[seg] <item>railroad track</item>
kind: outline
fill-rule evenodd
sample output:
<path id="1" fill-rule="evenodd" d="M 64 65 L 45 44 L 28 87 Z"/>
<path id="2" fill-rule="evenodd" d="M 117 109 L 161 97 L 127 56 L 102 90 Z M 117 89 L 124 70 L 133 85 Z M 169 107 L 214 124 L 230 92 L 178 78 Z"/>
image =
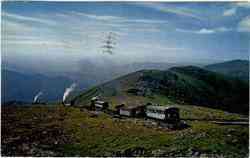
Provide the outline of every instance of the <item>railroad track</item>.
<path id="1" fill-rule="evenodd" d="M 249 124 L 249 119 L 246 118 L 234 120 L 218 119 L 205 119 L 189 118 L 182 118 L 179 120 L 186 121 L 198 121 L 209 122 L 221 125 L 239 125 L 248 126 Z M 110 109 L 106 109 L 104 110 L 103 111 L 103 112 L 113 117 L 120 118 L 120 119 L 123 118 L 128 118 L 124 116 L 121 116 L 114 111 Z M 161 121 L 153 119 L 150 120 L 153 120 L 165 126 L 164 124 L 166 124 Z"/>
<path id="2" fill-rule="evenodd" d="M 189 118 L 185 118 L 187 119 L 182 119 L 180 120 L 187 121 L 198 121 L 209 122 L 222 125 L 247 125 L 248 127 L 249 123 L 249 120 L 247 118 L 245 119 L 229 120 L 223 119 L 201 119 Z"/>

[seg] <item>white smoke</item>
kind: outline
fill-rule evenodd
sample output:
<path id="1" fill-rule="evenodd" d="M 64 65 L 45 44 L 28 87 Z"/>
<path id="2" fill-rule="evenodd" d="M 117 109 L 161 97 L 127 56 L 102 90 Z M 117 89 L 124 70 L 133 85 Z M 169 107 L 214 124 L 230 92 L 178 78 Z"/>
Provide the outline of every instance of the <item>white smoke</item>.
<path id="1" fill-rule="evenodd" d="M 76 88 L 76 84 L 74 83 L 68 88 L 66 88 L 63 96 L 63 102 L 64 102 L 70 93 Z"/>
<path id="2" fill-rule="evenodd" d="M 39 93 L 36 93 L 38 94 L 34 97 L 33 101 L 34 103 L 37 102 L 38 98 L 44 93 L 40 91 Z"/>

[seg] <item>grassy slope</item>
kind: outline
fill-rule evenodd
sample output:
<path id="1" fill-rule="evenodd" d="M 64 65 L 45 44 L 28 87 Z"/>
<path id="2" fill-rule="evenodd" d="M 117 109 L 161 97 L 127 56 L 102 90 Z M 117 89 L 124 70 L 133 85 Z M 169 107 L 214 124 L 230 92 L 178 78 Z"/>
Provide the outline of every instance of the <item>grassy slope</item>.
<path id="1" fill-rule="evenodd" d="M 225 76 L 198 68 L 191 66 L 176 68 L 172 68 L 171 70 L 185 76 L 195 79 L 185 86 L 183 86 L 190 90 L 186 91 L 188 95 L 186 95 L 187 101 L 192 104 L 202 104 L 209 107 L 221 109 L 233 112 L 236 112 L 248 114 L 249 108 L 249 88 L 248 84 L 236 79 Z M 193 86 L 189 86 L 192 82 Z"/>
<path id="2" fill-rule="evenodd" d="M 247 114 L 249 107 L 248 100 L 249 96 L 248 85 L 238 80 L 226 77 L 222 75 L 208 71 L 195 67 L 190 66 L 188 67 L 179 67 L 170 69 L 170 71 L 148 70 L 135 72 L 95 87 L 83 93 L 79 96 L 75 98 L 78 104 L 82 104 L 88 102 L 92 96 L 100 95 L 108 100 L 111 98 L 115 98 L 116 104 L 120 103 L 129 102 L 132 104 L 138 101 L 138 103 L 149 100 L 144 97 L 136 95 L 128 94 L 127 91 L 132 88 L 140 88 L 149 89 L 152 93 L 148 96 L 160 96 L 165 99 L 168 98 L 172 102 L 183 104 L 189 104 L 209 107 Z"/>
<path id="3" fill-rule="evenodd" d="M 201 121 L 187 121 L 192 127 L 182 130 L 175 131 L 160 128 L 156 126 L 145 126 L 144 120 L 138 119 L 114 119 L 103 113 L 99 114 L 97 117 L 93 117 L 93 114 L 85 110 L 80 110 L 79 108 L 58 106 L 54 107 L 42 107 L 22 108 L 3 108 L 2 123 L 2 154 L 12 156 L 33 156 L 37 155 L 48 156 L 109 156 L 123 154 L 128 149 L 134 149 L 141 146 L 145 151 L 144 156 L 158 156 L 162 155 L 169 156 L 190 156 L 197 152 L 201 154 L 214 157 L 220 155 L 227 157 L 246 157 L 248 150 L 248 128 L 241 126 L 223 126 Z M 201 108 L 194 106 L 188 106 L 181 110 L 181 118 L 190 118 L 195 117 L 201 119 L 208 116 L 214 118 L 222 118 L 226 119 L 241 118 L 241 115 L 231 114 L 226 114 L 222 111 L 205 108 Z M 22 147 L 26 145 L 33 150 L 33 154 L 29 149 Z M 16 138 L 11 141 L 11 138 Z"/>

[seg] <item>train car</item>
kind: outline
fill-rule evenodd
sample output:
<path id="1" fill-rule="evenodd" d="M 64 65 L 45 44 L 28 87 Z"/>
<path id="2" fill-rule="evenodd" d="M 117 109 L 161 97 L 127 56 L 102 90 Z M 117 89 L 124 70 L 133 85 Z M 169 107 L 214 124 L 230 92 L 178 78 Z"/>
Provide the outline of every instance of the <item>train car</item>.
<path id="1" fill-rule="evenodd" d="M 96 97 L 93 97 L 91 100 L 91 109 L 96 110 L 103 110 L 108 109 L 109 105 L 108 102 L 102 101 L 98 99 L 100 98 Z"/>
<path id="2" fill-rule="evenodd" d="M 109 105 L 108 102 L 102 101 L 98 101 L 100 100 L 96 101 L 95 102 L 95 108 L 101 110 L 107 109 Z"/>
<path id="3" fill-rule="evenodd" d="M 171 123 L 171 122 L 175 123 L 173 122 L 178 122 L 180 120 L 179 109 L 175 107 L 163 106 L 154 106 L 150 105 L 152 106 L 147 106 L 146 109 L 146 116 L 149 118 L 151 118 L 164 121 L 165 122 Z"/>
<path id="4" fill-rule="evenodd" d="M 118 104 L 120 105 L 116 105 L 115 108 L 115 112 L 116 114 L 120 114 L 120 109 L 126 105 L 124 104 Z"/>
<path id="5" fill-rule="evenodd" d="M 144 108 L 145 110 L 145 106 L 140 105 L 136 106 L 131 106 L 131 105 L 129 106 L 120 106 L 120 108 L 118 110 L 118 114 L 123 116 L 134 117 L 143 116 L 145 113 Z"/>

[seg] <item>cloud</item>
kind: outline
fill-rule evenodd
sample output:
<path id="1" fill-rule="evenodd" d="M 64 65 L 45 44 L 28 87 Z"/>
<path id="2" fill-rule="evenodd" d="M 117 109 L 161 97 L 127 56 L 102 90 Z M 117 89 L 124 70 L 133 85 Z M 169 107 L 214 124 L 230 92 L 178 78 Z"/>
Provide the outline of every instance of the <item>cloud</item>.
<path id="1" fill-rule="evenodd" d="M 140 27 L 136 27 L 130 28 L 132 27 L 124 27 L 119 29 L 122 30 L 125 32 L 130 32 L 132 30 L 134 32 L 141 32 L 145 33 L 150 32 L 154 33 L 161 32 L 161 30 L 159 28 L 155 27 L 142 26 Z"/>
<path id="2" fill-rule="evenodd" d="M 55 37 L 53 38 L 46 36 L 41 36 L 29 35 L 27 34 L 24 36 L 20 34 L 15 34 L 17 35 L 11 35 L 3 36 L 2 41 L 2 46 L 10 50 L 19 48 L 19 51 L 30 48 L 33 50 L 37 50 L 40 51 L 46 49 L 64 49 L 65 51 L 72 52 L 72 50 L 76 51 L 77 49 L 78 51 L 82 48 L 84 48 L 84 43 L 81 41 L 70 39 L 65 40 L 58 38 Z"/>
<path id="3" fill-rule="evenodd" d="M 32 40 L 28 39 L 30 40 L 24 39 L 26 40 L 8 40 L 8 44 L 19 45 L 28 45 L 32 46 L 37 45 L 55 46 L 53 47 L 61 46 L 65 46 L 63 42 L 59 42 L 50 40 Z"/>
<path id="4" fill-rule="evenodd" d="M 161 30 L 157 28 L 140 28 L 135 31 L 149 32 L 161 32 Z"/>
<path id="5" fill-rule="evenodd" d="M 3 36 L 2 39 L 4 41 L 15 41 L 13 40 L 20 41 L 24 41 L 29 40 L 34 41 L 39 39 L 39 37 L 33 36 L 25 36 L 11 35 L 6 35 L 8 36 Z"/>
<path id="6" fill-rule="evenodd" d="M 56 16 L 61 19 L 59 20 L 67 21 L 71 20 L 70 21 L 75 24 L 74 26 L 70 26 L 68 22 L 64 25 L 69 25 L 71 29 L 74 29 L 74 33 L 88 32 L 89 36 L 93 36 L 97 37 L 94 32 L 106 32 L 112 30 L 113 32 L 115 31 L 119 31 L 116 33 L 120 36 L 127 36 L 132 29 L 135 32 L 153 32 L 153 33 L 161 31 L 158 24 L 165 24 L 169 23 L 165 20 L 149 19 L 135 18 L 133 19 L 125 17 L 117 16 L 98 15 L 94 14 L 89 14 L 81 12 L 71 11 L 72 12 L 57 13 Z M 83 27 L 88 28 L 88 30 L 84 29 L 83 28 Z"/>
<path id="7" fill-rule="evenodd" d="M 21 21 L 36 23 L 44 24 L 49 25 L 53 25 L 57 24 L 53 21 L 45 19 L 35 17 L 25 16 L 15 14 L 11 13 L 3 12 L 2 15 L 4 17 L 6 17 L 14 20 Z"/>
<path id="8" fill-rule="evenodd" d="M 189 33 L 200 34 L 211 34 L 223 32 L 227 32 L 233 30 L 230 28 L 223 27 L 219 27 L 217 28 L 212 28 L 214 29 L 206 28 L 202 28 L 198 30 L 191 30 L 181 29 L 177 28 L 176 31 L 179 32 Z"/>
<path id="9" fill-rule="evenodd" d="M 237 5 L 235 6 L 246 8 L 250 8 L 250 2 L 239 2 L 234 4 Z"/>
<path id="10" fill-rule="evenodd" d="M 124 17 L 116 16 L 99 15 L 83 13 L 81 12 L 72 12 L 73 14 L 83 16 L 88 18 L 91 19 L 102 21 L 114 22 L 121 23 L 138 23 L 155 24 L 163 24 L 168 22 L 163 20 L 147 19 L 129 19 Z"/>
<path id="11" fill-rule="evenodd" d="M 232 31 L 232 29 L 231 28 L 223 27 L 218 27 L 220 28 L 216 28 L 215 31 L 218 32 L 225 32 Z"/>
<path id="12" fill-rule="evenodd" d="M 35 56 L 44 57 L 45 52 L 54 52 L 54 56 L 60 56 L 63 58 L 61 54 L 70 54 L 75 53 L 75 57 L 95 56 L 101 52 L 100 49 L 103 41 L 103 37 L 105 33 L 111 30 L 116 33 L 118 40 L 122 39 L 123 37 L 128 35 L 128 32 L 124 32 L 119 29 L 113 29 L 113 27 L 118 28 L 124 26 L 120 23 L 104 23 L 101 21 L 95 21 L 89 22 L 89 19 L 82 19 L 72 14 L 59 13 L 52 17 L 51 14 L 33 15 L 32 17 L 17 15 L 10 13 L 4 13 L 2 20 L 2 45 L 4 54 L 10 56 L 16 53 L 20 55 L 25 54 L 30 55 L 29 57 Z M 57 23 L 56 27 L 52 24 Z M 40 18 L 41 15 L 44 18 Z M 105 18 L 108 19 L 113 19 L 111 18 Z M 49 23 L 52 21 L 53 23 Z M 36 25 L 32 25 L 35 23 Z"/>
<path id="13" fill-rule="evenodd" d="M 239 22 L 238 27 L 238 31 L 241 32 L 250 32 L 250 16 L 248 16 L 244 18 Z"/>
<path id="14" fill-rule="evenodd" d="M 27 25 L 23 23 L 13 21 L 7 20 L 2 19 L 2 31 L 3 35 L 8 34 L 8 35 L 10 34 L 14 34 L 27 32 L 31 32 L 33 31 L 33 27 Z M 22 32 L 20 31 L 17 30 L 22 30 Z"/>
<path id="15" fill-rule="evenodd" d="M 215 33 L 215 30 L 203 28 L 195 32 L 198 34 L 211 34 Z"/>
<path id="16" fill-rule="evenodd" d="M 236 7 L 234 8 L 228 9 L 223 12 L 223 16 L 231 16 L 236 14 L 237 8 Z"/>
<path id="17" fill-rule="evenodd" d="M 139 23 L 143 23 L 154 24 L 162 24 L 167 23 L 167 21 L 159 20 L 155 20 L 141 19 L 132 19 L 134 20 L 130 19 L 132 20 L 124 20 L 123 22 Z"/>
<path id="18" fill-rule="evenodd" d="M 87 17 L 88 18 L 97 20 L 110 21 L 119 20 L 123 20 L 124 18 L 116 16 L 108 16 L 100 15 L 90 14 L 79 12 L 74 12 L 76 11 L 72 12 L 73 14 Z"/>
<path id="19" fill-rule="evenodd" d="M 239 7 L 240 8 L 244 8 L 249 9 L 250 7 L 250 2 L 240 2 L 236 3 L 233 3 L 231 6 L 232 8 L 224 10 L 223 14 L 221 15 L 226 16 L 232 16 L 236 14 Z"/>
<path id="20" fill-rule="evenodd" d="M 194 10 L 186 8 L 176 7 L 172 7 L 174 6 L 169 7 L 159 3 L 138 3 L 138 5 L 141 5 L 145 7 L 149 8 L 165 13 L 170 13 L 191 18 L 198 20 L 205 20 L 202 17 L 198 16 Z"/>
<path id="21" fill-rule="evenodd" d="M 170 46 L 162 45 L 158 43 L 153 43 L 149 44 L 145 43 L 140 43 L 142 44 L 136 44 L 132 46 L 137 47 L 141 49 L 150 49 L 150 51 L 153 47 L 153 50 L 158 51 L 181 51 L 186 50 L 186 49 L 182 47 Z"/>

